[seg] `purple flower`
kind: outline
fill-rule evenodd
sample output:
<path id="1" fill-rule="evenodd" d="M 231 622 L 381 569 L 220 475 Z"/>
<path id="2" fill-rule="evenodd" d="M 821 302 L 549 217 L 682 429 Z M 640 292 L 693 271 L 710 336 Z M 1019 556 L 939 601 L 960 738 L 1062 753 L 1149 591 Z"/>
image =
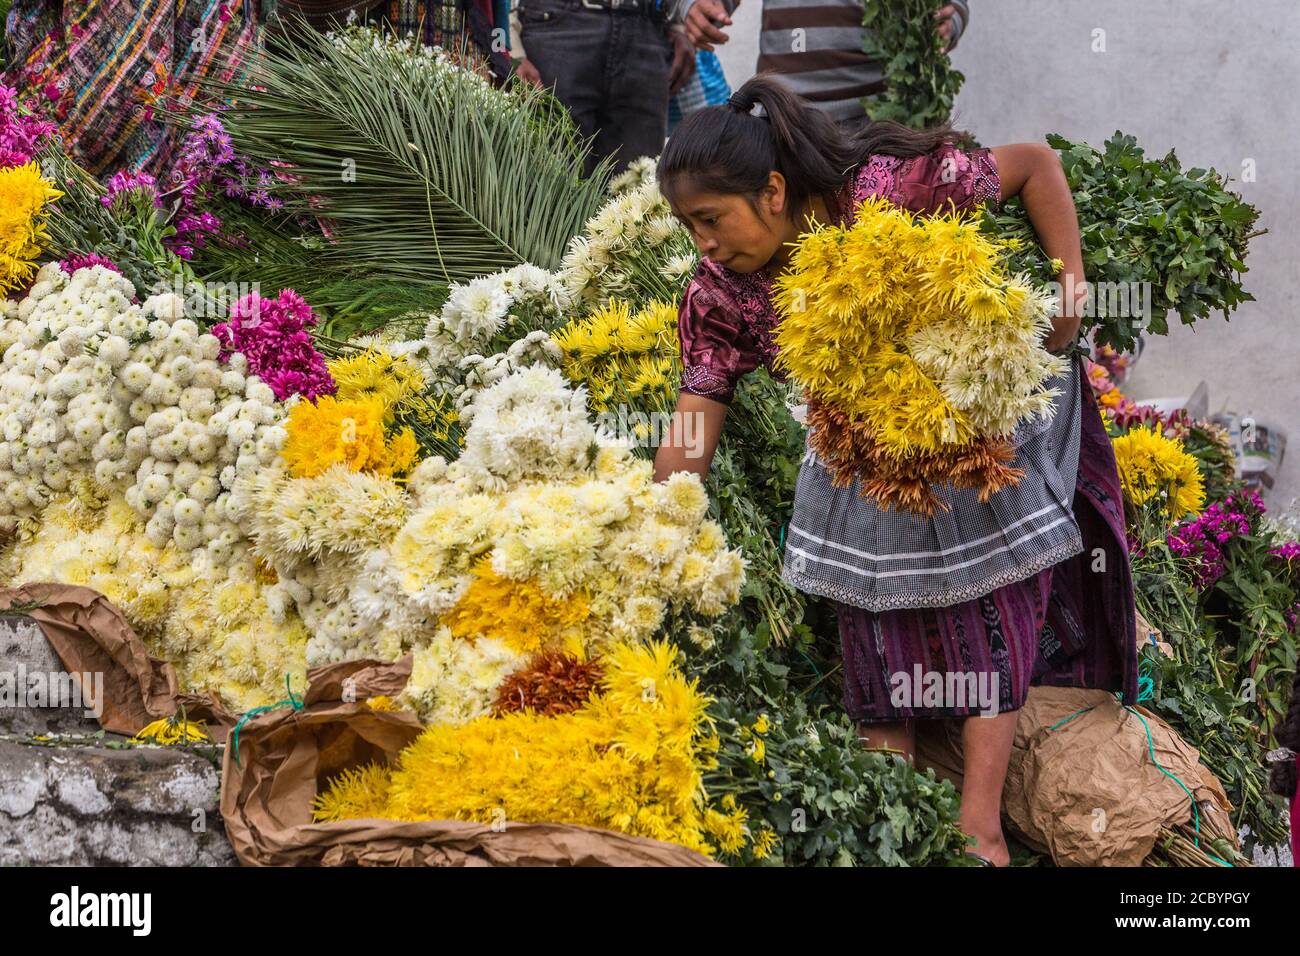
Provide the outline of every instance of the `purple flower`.
<path id="1" fill-rule="evenodd" d="M 1257 491 L 1231 493 L 1225 500 L 1208 506 L 1200 516 L 1171 530 L 1167 537 L 1167 544 L 1174 555 L 1190 560 L 1194 585 L 1201 590 L 1209 588 L 1227 572 L 1227 561 L 1223 546 L 1234 539 L 1247 537 L 1255 533 L 1257 519 L 1263 515 L 1264 507 Z"/>
<path id="2" fill-rule="evenodd" d="M 1288 541 L 1270 549 L 1270 554 L 1275 556 L 1288 563 L 1300 557 L 1300 541 Z"/>
<path id="3" fill-rule="evenodd" d="M 101 203 L 106 207 L 111 207 L 119 197 L 135 193 L 150 200 L 154 208 L 161 208 L 161 202 L 157 194 L 156 181 L 153 176 L 142 172 L 119 171 L 110 178 L 107 185 L 108 193 L 101 197 Z"/>

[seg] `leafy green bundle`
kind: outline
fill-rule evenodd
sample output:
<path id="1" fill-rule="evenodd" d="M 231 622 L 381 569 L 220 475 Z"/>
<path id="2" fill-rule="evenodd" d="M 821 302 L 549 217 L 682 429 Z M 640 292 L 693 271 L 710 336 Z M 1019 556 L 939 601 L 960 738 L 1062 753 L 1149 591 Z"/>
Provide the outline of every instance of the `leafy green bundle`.
<path id="1" fill-rule="evenodd" d="M 1084 317 L 1083 332 L 1093 330 L 1094 343 L 1131 351 L 1139 331 L 1167 335 L 1171 311 L 1187 326 L 1217 310 L 1227 316 L 1242 302 L 1254 300 L 1241 284 L 1249 240 L 1260 233 L 1253 230 L 1259 210 L 1226 188 L 1227 178 L 1212 169 L 1182 169 L 1173 150 L 1161 159 L 1148 159 L 1134 137 L 1118 131 L 1100 149 L 1053 134 L 1046 139 L 1060 155 L 1078 212 L 1086 277 L 1096 287 L 1103 283 L 1134 292 L 1129 303 L 1142 301 L 1144 315 L 1129 307 L 1126 314 L 1096 314 Z M 985 228 L 999 237 L 1018 239 L 1023 246 L 1013 260 L 1013 268 L 1045 281 L 1050 277 L 1050 267 L 1038 246 L 1024 207 L 1016 198 L 998 210 L 986 209 Z M 1093 313 L 1110 313 L 1099 293 Z"/>

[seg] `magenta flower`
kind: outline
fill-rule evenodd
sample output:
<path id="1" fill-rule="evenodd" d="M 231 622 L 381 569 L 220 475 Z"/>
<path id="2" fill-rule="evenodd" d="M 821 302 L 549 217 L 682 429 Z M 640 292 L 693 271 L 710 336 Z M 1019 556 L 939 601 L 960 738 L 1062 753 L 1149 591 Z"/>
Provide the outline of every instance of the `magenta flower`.
<path id="1" fill-rule="evenodd" d="M 69 276 L 79 269 L 93 267 L 98 265 L 117 273 L 121 274 L 120 268 L 110 260 L 96 253 L 75 255 L 61 261 L 60 266 Z"/>
<path id="2" fill-rule="evenodd" d="M 57 124 L 22 113 L 15 88 L 0 85 L 0 167 L 23 165 L 31 161 L 55 133 Z"/>
<path id="3" fill-rule="evenodd" d="M 1228 571 L 1224 546 L 1234 539 L 1247 537 L 1255 533 L 1257 519 L 1263 515 L 1264 507 L 1257 491 L 1231 493 L 1225 500 L 1208 506 L 1200 516 L 1171 530 L 1167 537 L 1167 544 L 1173 554 L 1191 561 L 1193 583 L 1200 591 L 1209 588 Z"/>
<path id="4" fill-rule="evenodd" d="M 222 361 L 227 360 L 233 352 L 243 353 L 249 364 L 249 369 L 271 388 L 280 401 L 298 393 L 312 401 L 320 395 L 332 393 L 337 389 L 323 358 L 315 348 L 311 336 L 306 330 L 316 324 L 316 319 L 307 303 L 292 289 L 284 289 L 276 299 L 265 299 L 256 293 L 243 297 L 233 306 L 229 322 L 216 325 L 212 331 L 223 345 Z"/>
<path id="5" fill-rule="evenodd" d="M 106 207 L 111 207 L 118 197 L 136 193 L 150 200 L 154 208 L 161 208 L 154 177 L 146 173 L 138 172 L 119 171 L 110 178 L 107 185 L 108 193 L 101 197 L 101 203 Z"/>

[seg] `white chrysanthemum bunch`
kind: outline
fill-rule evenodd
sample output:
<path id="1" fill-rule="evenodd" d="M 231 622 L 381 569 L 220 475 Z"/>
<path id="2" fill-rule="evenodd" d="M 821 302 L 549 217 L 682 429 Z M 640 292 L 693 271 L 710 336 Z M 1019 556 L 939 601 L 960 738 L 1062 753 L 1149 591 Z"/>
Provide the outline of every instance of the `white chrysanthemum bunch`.
<path id="1" fill-rule="evenodd" d="M 1039 288 L 1025 275 L 1014 280 L 1026 293 L 1014 320 L 976 327 L 964 316 L 923 326 L 907 339 L 907 347 L 923 372 L 935 382 L 946 399 L 967 416 L 980 435 L 1011 435 L 1020 421 L 1050 417 L 1058 390 L 1042 388 L 1043 381 L 1066 370 L 1065 360 L 1050 354 L 1040 346 L 1051 330 L 1055 299 L 1050 288 Z"/>
<path id="2" fill-rule="evenodd" d="M 558 371 L 540 366 L 519 371 L 478 395 L 462 458 L 444 468 L 434 460 L 420 467 L 409 482 L 418 506 L 391 546 L 390 573 L 403 595 L 438 615 L 448 612 L 471 585 L 480 559 L 489 558 L 492 572 L 500 578 L 534 583 L 556 600 L 584 591 L 593 623 L 587 629 L 597 643 L 605 637 L 647 637 L 657 629 L 670 605 L 714 617 L 737 600 L 745 571 L 740 553 L 728 550 L 720 526 L 706 519 L 708 499 L 697 477 L 683 472 L 660 484 L 653 481 L 651 464 L 634 456 L 626 446 L 600 433 L 587 419 L 583 389 L 569 389 Z"/>
<path id="3" fill-rule="evenodd" d="M 275 600 L 252 556 L 247 553 L 223 566 L 195 562 L 170 543 L 161 548 L 148 539 L 143 518 L 118 495 L 104 496 L 88 478 L 77 479 L 70 494 L 59 494 L 43 512 L 42 521 L 31 537 L 14 543 L 0 569 L 9 581 L 56 581 L 94 588 L 120 609 L 152 653 L 174 664 L 183 690 L 216 691 L 231 708 L 242 710 L 271 703 L 282 697 L 286 672 L 300 688 L 305 670 L 306 627 L 290 605 Z"/>
<path id="4" fill-rule="evenodd" d="M 243 545 L 239 528 L 226 514 L 227 495 L 238 474 L 250 473 L 274 463 L 285 438 L 284 409 L 268 386 L 247 373 L 247 361 L 239 353 L 220 363 L 221 343 L 184 316 L 181 299 L 171 294 L 155 296 L 138 305 L 131 301 L 136 291 L 127 279 L 101 266 L 79 270 L 71 278 L 52 262 L 41 269 L 27 297 L 14 308 L 10 303 L 0 330 L 0 487 L 0 529 L 12 531 L 20 518 L 34 515 L 79 475 L 90 474 L 103 486 L 120 490 L 128 504 L 147 521 L 144 534 L 158 548 L 172 540 L 181 552 L 203 553 L 219 566 L 234 561 Z"/>
<path id="5" fill-rule="evenodd" d="M 631 162 L 623 172 L 611 178 L 606 188 L 611 196 L 618 196 L 655 182 L 655 176 L 657 161 L 657 157 L 643 156 Z"/>
<path id="6" fill-rule="evenodd" d="M 425 332 L 429 360 L 436 369 L 454 370 L 466 357 L 500 351 L 506 340 L 514 341 L 530 331 L 550 328 L 558 323 L 569 302 L 567 290 L 557 275 L 525 262 L 513 268 L 453 285 L 440 312 L 429 319 Z"/>
<path id="7" fill-rule="evenodd" d="M 688 232 L 678 221 L 653 179 L 613 197 L 586 223 L 584 233 L 571 239 L 559 274 L 573 301 L 587 307 L 598 306 L 615 296 L 638 308 L 651 300 L 676 301 L 698 265 L 698 253 Z"/>
<path id="8" fill-rule="evenodd" d="M 376 656 L 392 660 L 421 643 L 435 628 L 430 613 L 403 600 L 384 573 L 371 569 L 369 561 L 390 543 L 408 518 L 410 505 L 408 492 L 392 478 L 337 466 L 311 478 L 293 478 L 280 466 L 237 478 L 228 507 L 250 534 L 254 553 L 277 574 L 275 590 L 297 606 L 312 636 L 306 649 L 309 667 L 355 657 Z"/>
<path id="9" fill-rule="evenodd" d="M 484 76 L 473 70 L 461 66 L 443 47 L 426 45 L 409 36 L 401 37 L 373 26 L 355 25 L 328 32 L 327 37 L 336 48 L 359 55 L 386 58 L 403 67 L 421 71 L 441 86 L 454 83 L 472 92 L 476 103 L 480 108 L 502 111 L 515 111 L 519 109 L 518 101 L 504 90 L 498 89 Z"/>
<path id="10" fill-rule="evenodd" d="M 587 414 L 585 388 L 571 389 L 559 369 L 537 364 L 511 371 L 478 391 L 461 418 L 468 421 L 464 452 L 450 469 L 479 488 L 498 490 L 523 480 L 567 476 L 589 463 L 597 448 L 597 433 Z"/>
<path id="11" fill-rule="evenodd" d="M 526 658 L 497 639 L 487 638 L 471 641 L 455 637 L 447 627 L 440 627 L 428 642 L 414 649 L 412 655 L 412 672 L 398 700 L 421 715 L 423 721 L 432 724 L 461 724 L 491 713 L 497 690 L 504 679 L 525 663 Z"/>

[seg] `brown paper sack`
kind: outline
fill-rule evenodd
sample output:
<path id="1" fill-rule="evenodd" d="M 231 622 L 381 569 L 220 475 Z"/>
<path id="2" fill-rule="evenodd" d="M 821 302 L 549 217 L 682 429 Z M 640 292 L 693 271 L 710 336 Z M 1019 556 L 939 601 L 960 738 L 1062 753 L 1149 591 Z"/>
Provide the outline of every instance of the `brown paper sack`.
<path id="1" fill-rule="evenodd" d="M 14 588 L 0 588 L 0 611 L 25 615 L 36 621 L 63 665 L 79 686 L 81 673 L 103 673 L 103 707 L 98 720 L 103 730 L 132 736 L 152 722 L 184 712 L 188 720 L 204 722 L 211 738 L 222 743 L 235 720 L 215 694 L 180 694 L 174 666 L 149 655 L 146 648 L 119 610 L 98 592 L 86 587 L 47 583 L 33 583 Z"/>
<path id="2" fill-rule="evenodd" d="M 364 819 L 312 823 L 312 801 L 337 773 L 375 762 L 389 763 L 423 731 L 412 713 L 374 710 L 365 702 L 368 697 L 398 695 L 410 675 L 411 657 L 393 663 L 364 660 L 332 664 L 308 671 L 309 686 L 299 711 L 289 706 L 260 714 L 243 725 L 238 732 L 238 763 L 232 736 L 225 751 L 220 804 L 226 831 L 240 861 L 245 865 L 562 866 L 699 866 L 720 865 L 693 851 L 669 843 L 578 825 L 508 822 L 498 831 L 485 824 L 449 820 L 410 822 Z"/>
<path id="3" fill-rule="evenodd" d="M 1192 821 L 1192 809 L 1187 793 L 1152 763 L 1146 732 L 1137 716 L 1123 709 L 1112 693 L 1095 690 L 1043 686 L 1031 688 L 1019 717 L 1003 798 L 1003 815 L 1019 838 L 1061 866 L 1140 866 L 1151 852 L 1162 829 Z M 1220 782 L 1200 762 L 1198 752 L 1157 716 L 1141 706 L 1134 708 L 1147 720 L 1157 761 L 1196 795 L 1203 832 L 1211 824 L 1216 832 L 1236 834 L 1230 820 L 1231 805 Z M 937 775 L 961 787 L 960 731 L 954 722 L 923 721 L 918 723 L 918 765 L 934 767 Z M 1076 711 L 1093 708 L 1054 729 L 1050 729 Z"/>

